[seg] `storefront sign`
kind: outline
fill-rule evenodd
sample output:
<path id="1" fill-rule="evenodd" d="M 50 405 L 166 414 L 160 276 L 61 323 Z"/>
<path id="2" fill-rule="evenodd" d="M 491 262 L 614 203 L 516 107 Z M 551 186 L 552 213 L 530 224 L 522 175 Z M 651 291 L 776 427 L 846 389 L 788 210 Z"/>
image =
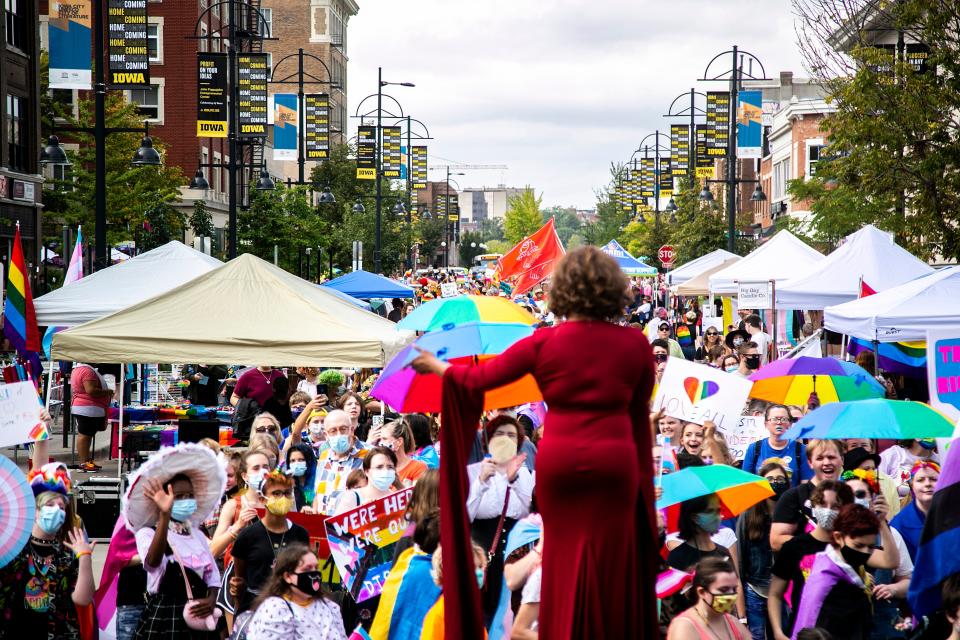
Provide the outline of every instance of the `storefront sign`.
<path id="1" fill-rule="evenodd" d="M 737 282 L 737 302 L 738 308 L 745 309 L 772 309 L 772 304 L 771 285 L 769 281 L 762 281 L 760 282 Z"/>

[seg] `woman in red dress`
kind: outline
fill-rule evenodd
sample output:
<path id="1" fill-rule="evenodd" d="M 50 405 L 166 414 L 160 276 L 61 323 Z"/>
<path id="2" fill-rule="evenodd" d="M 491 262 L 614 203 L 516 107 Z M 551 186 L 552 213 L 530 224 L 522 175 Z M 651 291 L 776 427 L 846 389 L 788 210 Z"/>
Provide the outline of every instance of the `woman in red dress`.
<path id="1" fill-rule="evenodd" d="M 549 307 L 562 322 L 554 327 L 540 329 L 498 357 L 478 366 L 452 366 L 425 352 L 412 363 L 417 372 L 443 375 L 444 386 L 441 470 L 441 512 L 444 567 L 456 562 L 461 566 L 456 573 L 445 571 L 446 638 L 480 638 L 477 589 L 464 577 L 473 578 L 465 511 L 466 488 L 465 469 L 466 452 L 475 435 L 484 391 L 501 386 L 530 373 L 535 377 L 549 408 L 537 458 L 536 499 L 544 521 L 543 569 L 539 637 L 555 640 L 590 638 L 629 639 L 658 637 L 655 592 L 656 544 L 651 452 L 652 436 L 647 410 L 655 378 L 651 350 L 642 331 L 614 324 L 627 302 L 627 280 L 614 260 L 594 247 L 584 247 L 568 253 L 554 272 Z"/>

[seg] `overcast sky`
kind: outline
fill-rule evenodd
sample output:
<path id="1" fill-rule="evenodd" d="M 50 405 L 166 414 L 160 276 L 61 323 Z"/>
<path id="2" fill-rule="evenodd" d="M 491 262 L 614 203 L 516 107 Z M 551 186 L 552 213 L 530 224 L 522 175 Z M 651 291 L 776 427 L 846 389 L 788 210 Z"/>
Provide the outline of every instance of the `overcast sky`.
<path id="1" fill-rule="evenodd" d="M 721 83 L 696 83 L 710 59 L 735 44 L 759 57 L 771 78 L 786 69 L 805 77 L 795 39 L 790 0 L 401 0 L 358 0 L 361 9 L 348 25 L 350 115 L 364 96 L 376 92 L 377 66 L 384 66 L 384 80 L 415 82 L 416 88 L 390 87 L 406 112 L 426 123 L 434 139 L 429 143 L 430 163 L 506 164 L 508 171 L 471 171 L 457 180 L 463 188 L 504 183 L 510 186 L 530 185 L 543 195 L 543 206 L 564 205 L 592 208 L 595 202 L 594 190 L 608 182 L 610 161 L 627 159 L 643 137 L 657 129 L 668 130 L 670 120 L 662 117 L 674 97 L 694 86 L 701 91 L 725 88 Z M 431 171 L 430 179 L 441 180 L 444 173 Z"/>

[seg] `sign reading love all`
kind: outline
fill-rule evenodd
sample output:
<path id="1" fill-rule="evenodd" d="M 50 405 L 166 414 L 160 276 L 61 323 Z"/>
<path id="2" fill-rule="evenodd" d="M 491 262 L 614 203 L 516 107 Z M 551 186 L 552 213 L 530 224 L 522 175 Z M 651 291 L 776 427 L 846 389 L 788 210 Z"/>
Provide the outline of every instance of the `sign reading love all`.
<path id="1" fill-rule="evenodd" d="M 721 432 L 731 431 L 741 415 L 752 385 L 751 381 L 708 366 L 687 361 L 681 358 L 670 357 L 668 361 L 652 405 L 653 412 L 663 409 L 665 414 L 686 421 L 701 424 L 711 420 Z"/>

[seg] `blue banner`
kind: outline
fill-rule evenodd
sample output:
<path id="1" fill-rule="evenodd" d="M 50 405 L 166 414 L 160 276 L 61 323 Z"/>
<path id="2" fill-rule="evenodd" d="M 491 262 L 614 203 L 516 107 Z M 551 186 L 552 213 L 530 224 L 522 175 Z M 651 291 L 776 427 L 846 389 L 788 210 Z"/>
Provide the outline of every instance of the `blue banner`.
<path id="1" fill-rule="evenodd" d="M 48 38 L 49 42 L 49 87 L 56 89 L 91 89 L 91 50 L 92 20 L 90 0 L 51 0 L 49 7 Z"/>
<path id="2" fill-rule="evenodd" d="M 738 94 L 737 117 L 737 157 L 742 158 L 760 158 L 762 150 L 762 92 L 758 90 L 742 91 Z"/>
<path id="3" fill-rule="evenodd" d="M 298 107 L 296 94 L 273 94 L 274 105 L 273 112 L 274 152 L 273 156 L 274 160 L 296 160 L 298 147 Z"/>

